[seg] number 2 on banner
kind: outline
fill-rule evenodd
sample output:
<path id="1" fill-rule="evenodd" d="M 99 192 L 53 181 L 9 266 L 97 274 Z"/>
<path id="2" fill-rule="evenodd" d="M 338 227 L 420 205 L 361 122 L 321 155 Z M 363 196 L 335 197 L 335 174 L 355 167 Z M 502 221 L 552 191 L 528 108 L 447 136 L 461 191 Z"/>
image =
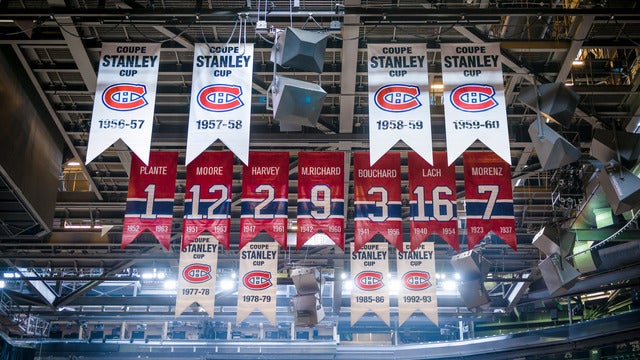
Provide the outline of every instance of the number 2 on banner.
<path id="1" fill-rule="evenodd" d="M 381 215 L 376 215 L 372 213 L 368 213 L 367 215 L 370 220 L 376 222 L 383 222 L 387 220 L 389 211 L 388 206 L 388 191 L 384 187 L 374 186 L 369 189 L 367 193 L 369 195 L 373 195 L 379 192 L 380 196 L 380 201 L 375 201 L 374 205 L 381 209 Z"/>
<path id="2" fill-rule="evenodd" d="M 489 192 L 489 197 L 487 201 L 487 205 L 483 214 L 482 217 L 483 220 L 487 220 L 491 219 L 491 215 L 495 206 L 497 199 L 499 191 L 499 185 L 478 185 L 478 194 L 484 194 Z"/>
<path id="3" fill-rule="evenodd" d="M 440 198 L 441 194 L 449 196 L 453 193 L 449 187 L 443 186 L 437 186 L 432 191 L 432 195 L 433 219 L 441 222 L 450 221 L 453 217 L 453 204 L 451 200 Z M 415 221 L 428 221 L 433 220 L 426 216 L 425 205 L 425 190 L 423 186 L 417 186 L 413 192 L 416 194 L 417 204 L 417 210 L 418 214 L 414 218 Z"/>
<path id="4" fill-rule="evenodd" d="M 219 213 L 221 214 L 214 214 L 215 210 L 222 206 L 229 198 L 228 195 L 228 188 L 221 184 L 214 184 L 207 190 L 211 195 L 220 191 L 220 197 L 214 201 L 212 205 L 207 208 L 207 219 L 213 220 L 214 219 L 227 219 L 227 214 Z M 193 185 L 189 191 L 192 193 L 192 209 L 191 214 L 187 215 L 187 220 L 200 220 L 204 216 L 198 213 L 200 202 L 200 184 L 196 185 Z"/>
<path id="5" fill-rule="evenodd" d="M 275 218 L 275 213 L 263 213 L 262 211 L 268 206 L 275 200 L 275 188 L 271 185 L 266 185 L 262 184 L 264 185 L 260 185 L 256 188 L 256 192 L 263 194 L 266 193 L 267 197 L 257 205 L 256 204 L 254 218 L 264 220 L 270 220 Z"/>
<path id="6" fill-rule="evenodd" d="M 315 209 L 311 211 L 311 215 L 314 219 L 319 220 L 324 220 L 329 218 L 331 214 L 331 188 L 327 185 L 322 184 L 320 185 L 314 185 L 311 190 L 310 199 L 311 203 L 314 205 Z"/>
<path id="7" fill-rule="evenodd" d="M 154 184 L 150 184 L 143 190 L 147 193 L 145 213 L 141 215 L 141 219 L 156 219 L 157 215 L 153 213 L 153 205 L 154 205 L 156 185 Z"/>

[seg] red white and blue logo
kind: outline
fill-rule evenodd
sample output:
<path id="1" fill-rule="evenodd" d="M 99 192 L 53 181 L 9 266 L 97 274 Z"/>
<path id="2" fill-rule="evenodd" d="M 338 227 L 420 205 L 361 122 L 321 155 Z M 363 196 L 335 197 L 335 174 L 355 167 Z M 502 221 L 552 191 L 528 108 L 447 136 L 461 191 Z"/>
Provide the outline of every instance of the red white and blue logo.
<path id="1" fill-rule="evenodd" d="M 360 289 L 366 291 L 372 291 L 377 290 L 383 287 L 385 285 L 382 281 L 383 277 L 383 273 L 376 271 L 368 271 L 366 270 L 359 273 L 355 276 L 355 285 Z"/>
<path id="2" fill-rule="evenodd" d="M 416 291 L 420 290 L 424 290 L 428 288 L 432 285 L 430 281 L 430 275 L 428 272 L 415 270 L 407 272 L 403 275 L 401 280 L 403 285 L 406 289 Z"/>
<path id="3" fill-rule="evenodd" d="M 474 84 L 465 84 L 457 87 L 452 90 L 450 96 L 450 100 L 454 107 L 462 111 L 469 112 L 483 112 L 495 107 L 499 104 L 494 98 L 495 92 L 494 87 L 490 85 Z"/>
<path id="4" fill-rule="evenodd" d="M 112 110 L 119 111 L 130 111 L 139 109 L 147 105 L 148 103 L 144 96 L 146 93 L 146 86 L 141 84 L 122 83 L 112 85 L 105 89 L 102 96 L 102 101 L 105 106 Z"/>
<path id="5" fill-rule="evenodd" d="M 185 267 L 182 273 L 183 278 L 187 281 L 191 283 L 203 283 L 213 278 L 211 274 L 212 268 L 210 265 L 198 263 L 194 263 L 189 265 Z"/>
<path id="6" fill-rule="evenodd" d="M 273 285 L 271 280 L 272 276 L 270 272 L 264 271 L 255 270 L 249 272 L 245 274 L 242 280 L 244 286 L 251 290 L 263 290 L 268 288 Z"/>
<path id="7" fill-rule="evenodd" d="M 240 97 L 243 93 L 241 87 L 236 85 L 216 84 L 212 84 L 201 89 L 197 96 L 197 101 L 200 107 L 206 110 L 214 112 L 224 112 L 233 110 L 242 107 L 244 104 Z"/>
<path id="8" fill-rule="evenodd" d="M 377 90 L 374 96 L 374 103 L 382 110 L 390 112 L 406 112 L 417 108 L 422 105 L 418 98 L 420 94 L 420 89 L 415 85 L 393 84 L 391 85 L 387 85 L 382 87 Z"/>

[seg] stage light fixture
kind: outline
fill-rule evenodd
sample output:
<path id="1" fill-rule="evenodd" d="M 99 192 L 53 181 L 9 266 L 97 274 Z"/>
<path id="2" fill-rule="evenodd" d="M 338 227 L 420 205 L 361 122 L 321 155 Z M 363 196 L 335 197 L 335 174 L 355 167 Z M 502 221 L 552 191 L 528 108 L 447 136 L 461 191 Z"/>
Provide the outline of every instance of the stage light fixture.
<path id="1" fill-rule="evenodd" d="M 293 127 L 294 130 L 303 125 L 308 126 L 315 127 L 321 111 L 327 93 L 319 85 L 287 77 L 277 76 L 271 90 L 273 102 L 273 111 L 274 119 L 279 122 L 282 130 L 284 124 L 285 127 Z"/>
<path id="2" fill-rule="evenodd" d="M 545 283 L 550 294 L 555 296 L 563 294 L 575 284 L 580 274 L 574 267 L 570 265 L 568 261 L 563 258 L 558 254 L 552 254 L 542 261 L 538 265 Z"/>
<path id="3" fill-rule="evenodd" d="M 574 146 L 556 132 L 550 127 L 545 124 L 538 118 L 529 127 L 528 131 L 541 165 L 544 170 L 556 169 L 576 161 L 580 158 L 581 152 Z"/>
<path id="4" fill-rule="evenodd" d="M 325 55 L 327 42 L 327 35 L 322 33 L 289 27 L 284 31 L 278 33 L 271 53 L 271 61 L 283 67 L 290 67 L 297 70 L 321 73 L 323 69 Z"/>
<path id="5" fill-rule="evenodd" d="M 549 83 L 536 86 L 532 86 L 521 89 L 517 99 L 521 102 L 543 116 L 567 127 L 571 124 L 574 112 L 578 104 L 579 96 L 574 92 L 568 88 L 562 83 Z"/>

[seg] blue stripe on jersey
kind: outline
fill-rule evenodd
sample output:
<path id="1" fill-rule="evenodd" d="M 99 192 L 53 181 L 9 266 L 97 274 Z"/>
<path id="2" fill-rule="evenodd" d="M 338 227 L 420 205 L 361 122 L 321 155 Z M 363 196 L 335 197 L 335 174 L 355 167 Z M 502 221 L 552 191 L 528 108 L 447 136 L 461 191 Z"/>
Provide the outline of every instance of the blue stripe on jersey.
<path id="1" fill-rule="evenodd" d="M 274 200 L 261 209 L 261 214 L 272 215 L 287 215 L 287 208 L 288 204 L 287 201 L 276 201 Z M 251 216 L 255 214 L 255 207 L 263 202 L 263 200 L 257 201 L 249 201 L 243 200 L 241 204 L 241 215 L 244 216 L 248 215 Z"/>
<path id="2" fill-rule="evenodd" d="M 431 218 L 435 215 L 434 214 L 433 207 L 431 203 L 423 204 L 425 210 L 424 215 Z M 410 203 L 410 217 L 412 218 L 418 215 L 418 203 Z M 440 207 L 439 212 L 441 214 L 446 214 L 447 210 L 446 205 L 437 205 Z M 453 209 L 453 214 L 455 218 L 457 211 L 457 204 L 453 203 L 452 205 Z"/>
<path id="3" fill-rule="evenodd" d="M 137 215 L 146 214 L 147 200 L 128 200 L 126 204 L 125 214 Z M 173 215 L 173 201 L 154 201 L 152 214 L 157 215 Z"/>
<path id="4" fill-rule="evenodd" d="M 311 216 L 311 212 L 314 210 L 319 211 L 322 213 L 324 212 L 324 207 L 319 206 L 315 206 L 312 202 L 308 201 L 298 201 L 298 209 L 297 211 L 298 215 Z M 340 216 L 344 215 L 344 202 L 332 201 L 330 207 L 330 215 L 335 215 Z"/>
<path id="5" fill-rule="evenodd" d="M 230 200 L 228 200 L 213 209 L 213 215 L 229 215 L 230 213 L 231 204 Z M 207 216 L 209 207 L 213 205 L 215 201 L 207 201 L 201 200 L 199 205 L 197 214 Z M 193 205 L 192 201 L 185 201 L 184 205 L 185 207 L 185 214 L 191 215 L 192 213 Z"/>
<path id="6" fill-rule="evenodd" d="M 496 202 L 494 207 L 491 213 L 491 216 L 514 216 L 514 211 L 513 202 L 509 201 L 510 202 Z M 469 216 L 482 216 L 484 213 L 487 206 L 487 201 L 477 201 L 479 202 L 472 201 L 468 201 L 465 203 L 466 213 Z"/>
<path id="7" fill-rule="evenodd" d="M 370 214 L 373 216 L 382 216 L 382 207 L 371 204 L 359 204 L 355 203 L 355 218 L 366 218 Z M 401 218 L 402 212 L 401 208 L 401 204 L 387 204 L 388 210 L 388 217 L 393 218 Z"/>

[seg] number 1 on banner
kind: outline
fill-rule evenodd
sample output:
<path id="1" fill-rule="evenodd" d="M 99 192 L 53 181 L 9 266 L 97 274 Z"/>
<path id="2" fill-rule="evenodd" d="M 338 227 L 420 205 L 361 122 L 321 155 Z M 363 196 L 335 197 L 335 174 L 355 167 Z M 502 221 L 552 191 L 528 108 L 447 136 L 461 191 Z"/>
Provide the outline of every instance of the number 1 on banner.
<path id="1" fill-rule="evenodd" d="M 212 205 L 207 208 L 207 219 L 211 220 L 220 219 L 227 219 L 227 214 L 215 214 L 215 210 L 222 206 L 229 198 L 228 193 L 228 189 L 226 186 L 219 184 L 214 184 L 207 190 L 211 195 L 220 191 L 220 197 L 214 201 Z M 193 185 L 189 191 L 192 193 L 192 209 L 191 214 L 187 215 L 187 220 L 199 220 L 203 218 L 203 215 L 199 214 L 200 196 L 200 185 Z"/>
<path id="2" fill-rule="evenodd" d="M 310 199 L 311 203 L 314 205 L 315 209 L 311 211 L 311 215 L 314 219 L 319 220 L 324 220 L 329 218 L 331 214 L 331 188 L 326 185 L 323 184 L 319 185 L 314 185 L 311 190 Z M 318 211 L 320 207 L 322 211 Z"/>
<path id="3" fill-rule="evenodd" d="M 491 215 L 495 206 L 497 199 L 499 191 L 499 185 L 478 185 L 478 194 L 484 194 L 489 192 L 489 197 L 487 201 L 487 205 L 483 214 L 482 219 L 487 220 L 491 219 Z"/>
<path id="4" fill-rule="evenodd" d="M 149 184 L 144 190 L 147 194 L 145 213 L 141 215 L 141 219 L 156 219 L 157 215 L 153 213 L 153 205 L 154 205 L 156 185 L 154 184 Z"/>
<path id="5" fill-rule="evenodd" d="M 269 185 L 260 185 L 256 188 L 256 192 L 263 194 L 266 193 L 267 197 L 262 201 L 256 205 L 255 209 L 255 213 L 254 215 L 255 219 L 266 220 L 271 220 L 275 218 L 275 213 L 263 213 L 262 211 L 268 206 L 275 200 L 275 190 L 273 186 Z"/>

